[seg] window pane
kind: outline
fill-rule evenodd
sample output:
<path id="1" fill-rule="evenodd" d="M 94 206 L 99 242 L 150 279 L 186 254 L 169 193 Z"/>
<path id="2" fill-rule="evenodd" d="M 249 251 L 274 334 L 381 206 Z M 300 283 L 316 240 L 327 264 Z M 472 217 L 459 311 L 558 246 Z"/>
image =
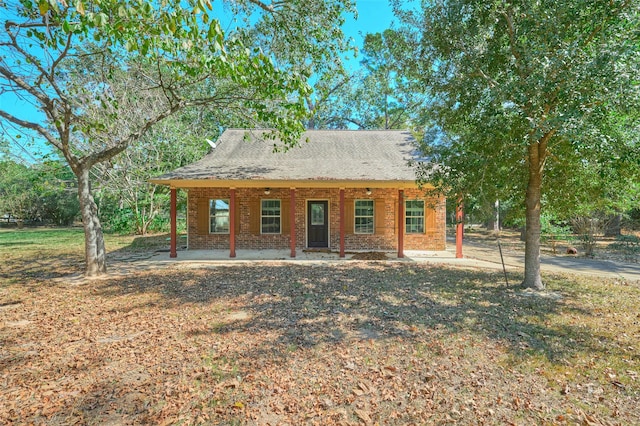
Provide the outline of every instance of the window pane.
<path id="1" fill-rule="evenodd" d="M 280 214 L 280 200 L 262 200 L 262 215 L 265 216 L 279 216 Z"/>
<path id="2" fill-rule="evenodd" d="M 374 234 L 374 200 L 355 200 L 355 210 L 354 215 L 355 221 L 354 232 L 358 234 Z"/>
<path id="3" fill-rule="evenodd" d="M 356 200 L 355 205 L 355 215 L 358 216 L 373 216 L 373 200 Z"/>
<path id="4" fill-rule="evenodd" d="M 424 232 L 424 227 L 423 218 L 416 218 L 408 217 L 406 220 L 406 233 L 420 233 Z"/>
<path id="5" fill-rule="evenodd" d="M 220 217 L 215 217 L 211 218 L 211 232 L 214 233 L 228 233 L 229 231 L 229 217 L 222 217 L 218 216 Z"/>
<path id="6" fill-rule="evenodd" d="M 281 231 L 280 226 L 281 204 L 280 200 L 262 200 L 261 203 L 262 210 L 261 211 L 261 232 L 264 234 L 279 234 Z"/>
<path id="7" fill-rule="evenodd" d="M 324 225 L 325 224 L 324 217 L 324 205 L 322 204 L 311 204 L 311 225 L 318 226 Z"/>
<path id="8" fill-rule="evenodd" d="M 369 234 L 373 233 L 374 229 L 374 223 L 372 218 L 357 217 L 355 220 L 355 233 L 365 233 Z"/>
<path id="9" fill-rule="evenodd" d="M 405 232 L 409 234 L 410 233 L 424 233 L 424 200 L 407 200 L 405 203 Z"/>
<path id="10" fill-rule="evenodd" d="M 212 216 L 217 215 L 224 214 L 226 211 L 226 215 L 228 215 L 229 209 L 229 201 L 227 200 L 210 200 L 210 208 L 211 214 Z"/>
<path id="11" fill-rule="evenodd" d="M 230 207 L 229 200 L 225 199 L 213 199 L 209 201 L 210 211 L 210 233 L 229 233 L 230 226 L 229 219 Z"/>
<path id="12" fill-rule="evenodd" d="M 262 220 L 262 233 L 266 233 L 264 234 L 271 233 L 280 233 L 280 221 L 279 217 L 263 217 Z"/>

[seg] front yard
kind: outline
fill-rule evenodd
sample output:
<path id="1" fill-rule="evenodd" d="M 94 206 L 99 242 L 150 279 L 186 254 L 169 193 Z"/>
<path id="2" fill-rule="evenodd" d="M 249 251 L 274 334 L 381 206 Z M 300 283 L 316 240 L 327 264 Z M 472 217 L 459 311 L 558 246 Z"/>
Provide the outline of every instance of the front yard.
<path id="1" fill-rule="evenodd" d="M 640 384 L 640 288 L 635 284 L 574 277 L 545 276 L 549 290 L 540 296 L 505 286 L 502 273 L 461 270 L 407 263 L 346 261 L 338 264 L 301 265 L 274 262 L 192 269 L 175 267 L 79 284 L 59 277 L 66 268 L 54 273 L 25 268 L 24 258 L 4 252 L 7 261 L 0 266 L 0 424 L 321 424 L 586 424 L 640 424 Z M 41 251 L 35 261 L 55 270 Z"/>

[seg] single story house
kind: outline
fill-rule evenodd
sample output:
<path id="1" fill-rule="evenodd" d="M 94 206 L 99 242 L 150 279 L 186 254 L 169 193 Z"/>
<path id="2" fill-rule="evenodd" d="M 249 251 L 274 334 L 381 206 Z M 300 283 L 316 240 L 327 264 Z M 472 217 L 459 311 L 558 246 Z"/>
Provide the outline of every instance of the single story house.
<path id="1" fill-rule="evenodd" d="M 188 191 L 187 224 L 187 249 L 227 249 L 234 258 L 236 249 L 290 249 L 291 257 L 296 257 L 296 251 L 317 249 L 337 251 L 342 257 L 346 251 L 397 251 L 399 257 L 403 257 L 403 250 L 445 250 L 445 198 L 429 194 L 425 187 L 419 189 L 411 162 L 420 161 L 416 142 L 408 131 L 308 130 L 301 138 L 300 146 L 274 152 L 274 141 L 263 137 L 263 130 L 228 129 L 220 137 L 211 151 L 201 160 L 151 180 L 155 184 L 170 186 L 172 198 L 171 219 L 172 229 L 170 257 L 176 257 L 176 189 Z"/>

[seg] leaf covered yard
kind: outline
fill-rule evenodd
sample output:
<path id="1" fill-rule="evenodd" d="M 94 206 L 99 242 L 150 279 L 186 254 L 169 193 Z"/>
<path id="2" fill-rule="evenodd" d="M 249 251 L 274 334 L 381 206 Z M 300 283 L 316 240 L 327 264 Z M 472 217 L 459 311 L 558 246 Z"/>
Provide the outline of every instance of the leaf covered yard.
<path id="1" fill-rule="evenodd" d="M 640 422 L 639 287 L 633 283 L 547 276 L 549 292 L 541 295 L 505 287 L 501 274 L 404 263 L 352 262 L 299 265 L 275 262 L 202 267 L 174 266 L 80 284 L 41 276 L 22 279 L 3 266 L 0 294 L 0 424 L 352 424 L 636 424 Z"/>

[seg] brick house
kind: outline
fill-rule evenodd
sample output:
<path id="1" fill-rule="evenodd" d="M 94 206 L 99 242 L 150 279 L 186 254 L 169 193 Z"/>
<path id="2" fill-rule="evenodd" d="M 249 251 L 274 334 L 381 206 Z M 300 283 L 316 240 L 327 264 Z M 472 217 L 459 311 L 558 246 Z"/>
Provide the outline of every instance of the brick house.
<path id="1" fill-rule="evenodd" d="M 424 186 L 421 190 L 415 182 L 415 173 L 409 162 L 418 160 L 415 141 L 408 131 L 391 131 L 308 130 L 303 136 L 300 145 L 285 152 L 274 152 L 274 141 L 263 140 L 259 130 L 228 129 L 222 134 L 213 150 L 201 160 L 156 178 L 150 182 L 171 186 L 172 209 L 171 257 L 176 257 L 176 189 L 188 191 L 187 224 L 188 249 L 228 249 L 234 258 L 236 249 L 289 249 L 293 258 L 297 250 L 318 249 L 338 251 L 342 257 L 346 251 L 397 251 L 399 257 L 403 257 L 403 250 L 445 250 L 445 198 L 427 195 Z"/>

